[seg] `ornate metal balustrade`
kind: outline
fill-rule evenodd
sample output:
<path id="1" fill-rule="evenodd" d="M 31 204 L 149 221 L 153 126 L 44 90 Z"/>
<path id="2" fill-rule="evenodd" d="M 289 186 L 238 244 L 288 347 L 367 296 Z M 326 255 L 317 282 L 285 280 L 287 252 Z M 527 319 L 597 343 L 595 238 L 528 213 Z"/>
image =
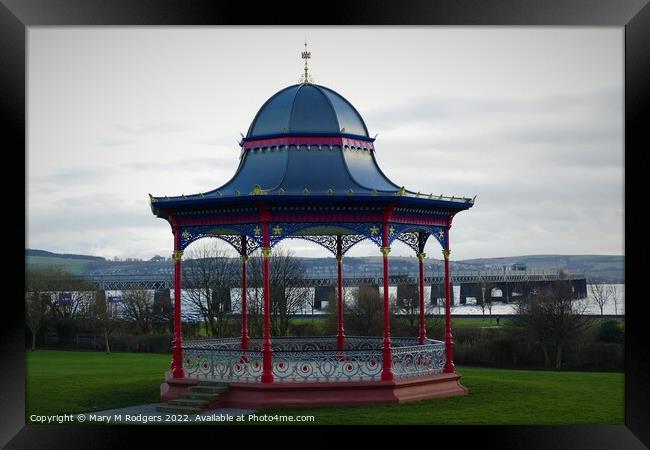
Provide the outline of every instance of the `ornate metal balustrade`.
<path id="1" fill-rule="evenodd" d="M 183 366 L 188 376 L 196 378 L 226 381 L 234 381 L 255 382 L 259 381 L 262 371 L 262 353 L 258 351 L 248 351 L 204 348 L 189 348 L 184 351 L 184 361 Z"/>
<path id="2" fill-rule="evenodd" d="M 382 337 L 347 336 L 344 350 L 336 350 L 336 337 L 322 337 L 286 338 L 272 338 L 273 356 L 273 374 L 276 382 L 315 382 L 378 381 L 381 375 L 382 365 Z M 221 339 L 196 339 L 188 340 L 183 344 L 184 356 L 184 369 L 189 377 L 226 381 L 251 382 L 259 382 L 262 371 L 262 340 L 258 338 L 250 339 L 248 351 L 242 350 L 240 340 L 236 338 L 225 338 Z M 444 342 L 428 339 L 425 344 L 419 345 L 415 338 L 392 338 L 393 368 L 396 377 L 403 378 L 441 373 L 446 362 Z"/>
<path id="3" fill-rule="evenodd" d="M 406 378 L 421 375 L 428 375 L 442 373 L 446 362 L 446 358 L 444 342 L 429 340 L 423 345 L 415 345 L 393 348 L 393 371 L 396 378 Z"/>
<path id="4" fill-rule="evenodd" d="M 357 351 L 353 350 L 337 351 L 327 350 L 329 351 L 287 351 L 273 352 L 273 373 L 277 382 L 316 382 L 339 381 L 353 381 L 376 380 L 381 376 L 381 351 L 377 350 L 367 351 Z"/>

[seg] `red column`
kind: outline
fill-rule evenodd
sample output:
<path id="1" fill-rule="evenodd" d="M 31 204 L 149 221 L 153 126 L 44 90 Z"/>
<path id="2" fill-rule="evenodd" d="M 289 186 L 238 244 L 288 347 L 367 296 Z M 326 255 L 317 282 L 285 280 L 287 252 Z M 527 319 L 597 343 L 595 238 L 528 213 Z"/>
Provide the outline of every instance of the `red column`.
<path id="1" fill-rule="evenodd" d="M 174 239 L 174 251 L 173 255 L 175 273 L 174 280 L 174 337 L 172 341 L 172 376 L 175 378 L 184 378 L 185 375 L 182 364 L 183 360 L 182 345 L 183 340 L 182 335 L 181 304 L 181 262 L 183 251 L 180 250 L 180 231 L 178 227 L 173 227 Z"/>
<path id="2" fill-rule="evenodd" d="M 245 253 L 246 251 L 244 246 L 244 253 L 241 257 L 242 265 L 242 307 L 241 311 L 242 315 L 241 346 L 242 350 L 248 350 L 249 346 L 249 340 L 247 320 L 247 265 L 248 257 Z"/>
<path id="3" fill-rule="evenodd" d="M 384 335 L 382 351 L 382 356 L 383 362 L 381 378 L 384 381 L 390 381 L 394 379 L 394 375 L 392 369 L 392 348 L 390 334 L 390 320 L 389 297 L 389 275 L 388 254 L 390 253 L 389 238 L 389 231 L 388 222 L 384 221 L 383 225 L 382 244 L 381 252 L 383 256 L 383 277 L 384 299 Z"/>
<path id="4" fill-rule="evenodd" d="M 263 344 L 262 350 L 263 358 L 263 369 L 261 379 L 261 383 L 273 383 L 274 380 L 272 368 L 272 353 L 270 331 L 270 282 L 269 263 L 271 252 L 269 230 L 269 223 L 264 221 L 262 225 L 263 237 L 263 246 L 262 250 L 263 260 L 264 284 L 264 321 Z"/>
<path id="5" fill-rule="evenodd" d="M 424 344 L 426 340 L 425 303 L 424 298 L 424 259 L 427 255 L 421 251 L 417 256 L 419 260 L 419 340 L 419 344 Z"/>
<path id="6" fill-rule="evenodd" d="M 343 319 L 343 297 L 342 274 L 342 261 L 343 257 L 342 252 L 342 239 L 339 234 L 337 237 L 337 250 L 338 278 L 338 314 L 337 337 L 337 350 L 343 350 L 345 337 Z"/>
<path id="7" fill-rule="evenodd" d="M 446 363 L 444 369 L 444 373 L 455 373 L 455 368 L 453 360 L 453 339 L 451 325 L 451 304 L 453 300 L 453 294 L 450 281 L 449 256 L 450 255 L 449 244 L 449 234 L 447 231 L 447 248 L 443 249 L 444 263 L 445 272 L 444 274 L 445 296 L 446 300 L 445 305 L 445 336 L 446 358 Z"/>

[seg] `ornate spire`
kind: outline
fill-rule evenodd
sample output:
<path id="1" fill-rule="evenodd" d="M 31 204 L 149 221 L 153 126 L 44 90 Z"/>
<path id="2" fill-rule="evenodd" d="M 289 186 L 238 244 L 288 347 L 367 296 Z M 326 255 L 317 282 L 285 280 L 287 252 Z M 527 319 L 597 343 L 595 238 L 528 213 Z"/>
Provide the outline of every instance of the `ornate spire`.
<path id="1" fill-rule="evenodd" d="M 311 57 L 311 52 L 307 50 L 307 41 L 305 37 L 305 44 L 304 42 L 305 49 L 302 53 L 302 54 L 301 58 L 304 59 L 304 73 L 301 77 L 301 82 L 306 84 L 312 82 L 312 79 L 308 72 L 308 61 Z"/>

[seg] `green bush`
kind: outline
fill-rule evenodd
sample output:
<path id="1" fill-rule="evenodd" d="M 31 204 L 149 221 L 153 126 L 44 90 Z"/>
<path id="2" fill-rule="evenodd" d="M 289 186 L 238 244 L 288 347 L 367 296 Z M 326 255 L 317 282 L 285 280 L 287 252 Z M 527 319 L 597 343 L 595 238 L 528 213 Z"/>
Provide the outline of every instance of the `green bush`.
<path id="1" fill-rule="evenodd" d="M 565 367 L 568 369 L 591 370 L 613 370 L 620 371 L 624 370 L 624 348 L 622 344 L 611 342 L 592 342 L 576 348 L 567 349 L 565 356 Z"/>
<path id="2" fill-rule="evenodd" d="M 417 337 L 419 332 L 419 322 L 417 317 L 408 317 L 392 315 L 390 325 L 391 335 L 397 337 Z"/>
<path id="3" fill-rule="evenodd" d="M 483 330 L 484 334 L 479 340 L 477 332 L 472 332 L 463 339 L 455 342 L 455 362 L 460 365 L 473 365 L 495 367 L 538 367 L 543 365 L 543 357 L 541 351 L 534 344 L 523 341 L 518 338 L 500 330 Z"/>
<path id="4" fill-rule="evenodd" d="M 111 336 L 109 339 L 110 346 L 112 351 L 143 352 L 152 353 L 169 353 L 171 350 L 171 335 L 164 334 L 162 335 L 121 335 Z"/>
<path id="5" fill-rule="evenodd" d="M 345 324 L 346 334 L 351 335 L 374 336 L 382 336 L 384 327 L 383 316 L 383 298 L 379 295 L 379 291 L 371 286 L 360 286 L 354 297 L 354 301 L 345 309 Z"/>
<path id="6" fill-rule="evenodd" d="M 476 344 L 485 341 L 486 337 L 486 330 L 476 327 L 460 329 L 462 328 L 452 329 L 452 333 L 454 337 L 455 342 L 459 344 Z"/>
<path id="7" fill-rule="evenodd" d="M 538 368 L 545 366 L 543 354 L 539 342 L 531 341 L 521 329 L 512 327 L 503 329 L 459 329 L 455 334 L 455 359 L 458 364 L 500 367 Z M 624 370 L 624 347 L 622 342 L 604 342 L 597 337 L 601 335 L 597 326 L 594 332 L 578 337 L 565 345 L 563 355 L 563 368 L 571 370 L 613 370 L 620 371 Z M 621 339 L 622 333 L 620 326 L 617 322 L 617 330 L 621 335 L 612 333 L 605 335 L 608 339 Z M 612 325 L 606 325 L 604 330 L 609 330 Z"/>
<path id="8" fill-rule="evenodd" d="M 618 321 L 614 320 L 609 320 L 602 323 L 598 331 L 597 337 L 598 341 L 605 342 L 614 343 L 618 343 L 622 344 L 624 341 L 624 332 Z"/>
<path id="9" fill-rule="evenodd" d="M 432 339 L 440 340 L 444 340 L 444 319 L 428 319 L 427 322 L 427 336 Z"/>
<path id="10" fill-rule="evenodd" d="M 318 336 L 323 335 L 322 327 L 320 325 L 318 321 L 310 321 L 296 320 L 289 322 L 288 332 L 290 336 Z"/>

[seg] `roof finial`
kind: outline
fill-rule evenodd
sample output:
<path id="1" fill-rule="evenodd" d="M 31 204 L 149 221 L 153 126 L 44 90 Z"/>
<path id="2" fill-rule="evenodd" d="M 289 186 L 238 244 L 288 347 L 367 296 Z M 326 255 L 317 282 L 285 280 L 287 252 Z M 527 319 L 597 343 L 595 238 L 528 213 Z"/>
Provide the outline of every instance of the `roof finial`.
<path id="1" fill-rule="evenodd" d="M 311 77 L 308 72 L 308 61 L 311 57 L 311 52 L 307 50 L 307 40 L 305 36 L 305 51 L 302 52 L 302 59 L 304 59 L 304 73 L 301 77 L 301 81 L 306 84 L 312 82 Z"/>

